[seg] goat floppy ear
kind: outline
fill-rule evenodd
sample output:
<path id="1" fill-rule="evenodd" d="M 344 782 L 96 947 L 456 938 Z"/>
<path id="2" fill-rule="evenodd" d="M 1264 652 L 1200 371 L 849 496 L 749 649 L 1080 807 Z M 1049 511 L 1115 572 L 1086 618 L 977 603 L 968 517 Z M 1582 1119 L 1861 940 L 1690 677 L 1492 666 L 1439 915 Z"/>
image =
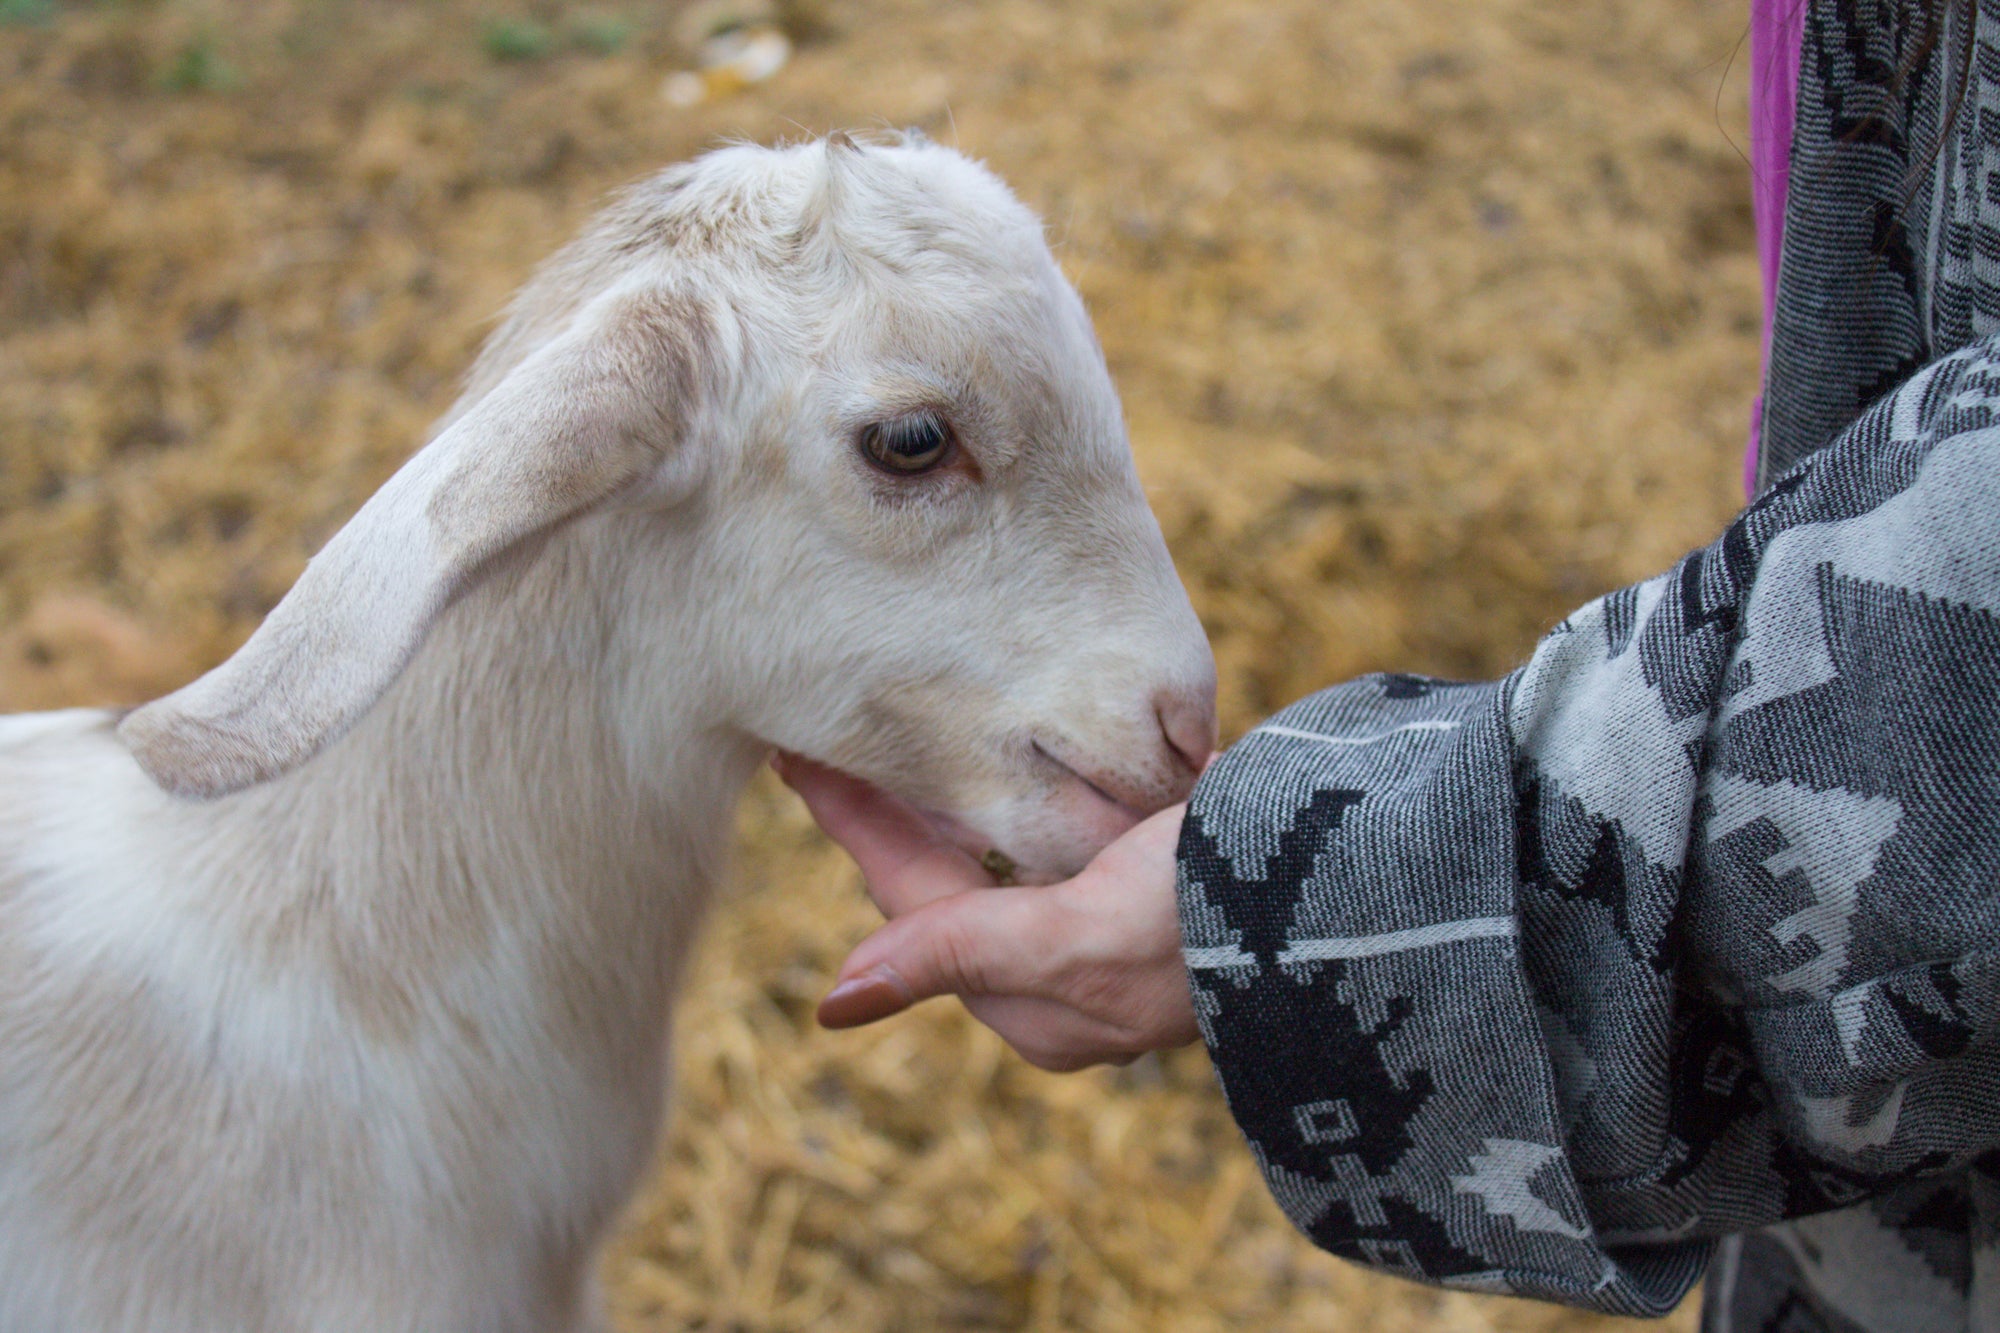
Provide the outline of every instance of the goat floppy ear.
<path id="1" fill-rule="evenodd" d="M 184 688 L 131 713 L 118 733 L 148 775 L 175 795 L 211 799 L 283 774 L 309 759 L 358 720 L 398 676 L 437 619 L 498 556 L 661 471 L 676 452 L 712 340 L 703 312 L 687 297 L 616 292 L 591 304 L 529 355 L 398 470 L 324 547 L 261 626 L 231 658 Z"/>

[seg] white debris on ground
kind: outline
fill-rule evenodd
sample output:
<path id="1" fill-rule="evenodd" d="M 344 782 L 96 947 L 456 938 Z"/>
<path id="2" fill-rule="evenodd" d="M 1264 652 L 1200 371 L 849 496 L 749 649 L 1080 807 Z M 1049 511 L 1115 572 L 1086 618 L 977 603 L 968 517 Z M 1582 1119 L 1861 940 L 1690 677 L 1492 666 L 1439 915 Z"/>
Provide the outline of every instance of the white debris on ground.
<path id="1" fill-rule="evenodd" d="M 662 83 L 661 96 L 674 107 L 687 108 L 728 96 L 748 86 L 768 79 L 788 62 L 793 44 L 781 27 L 775 5 L 722 0 L 718 3 L 698 5 L 689 11 L 680 26 L 683 44 L 698 56 L 698 69 L 672 72 Z"/>

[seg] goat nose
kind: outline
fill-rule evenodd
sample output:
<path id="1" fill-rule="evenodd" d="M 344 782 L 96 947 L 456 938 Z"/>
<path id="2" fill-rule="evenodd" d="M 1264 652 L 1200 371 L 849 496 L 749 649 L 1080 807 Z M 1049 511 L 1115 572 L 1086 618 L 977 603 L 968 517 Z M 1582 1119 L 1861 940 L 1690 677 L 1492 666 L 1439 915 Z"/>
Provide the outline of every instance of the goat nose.
<path id="1" fill-rule="evenodd" d="M 1217 737 L 1217 722 L 1213 696 L 1210 691 L 1164 690 L 1155 698 L 1155 710 L 1163 733 L 1170 747 L 1186 764 L 1192 773 L 1199 774 L 1211 757 Z"/>

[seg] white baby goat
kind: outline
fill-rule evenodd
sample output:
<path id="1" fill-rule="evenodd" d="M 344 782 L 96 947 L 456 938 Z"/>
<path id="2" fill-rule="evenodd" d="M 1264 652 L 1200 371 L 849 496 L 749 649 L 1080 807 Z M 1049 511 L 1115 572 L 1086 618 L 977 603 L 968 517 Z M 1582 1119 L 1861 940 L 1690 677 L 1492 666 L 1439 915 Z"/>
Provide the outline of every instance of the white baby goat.
<path id="1" fill-rule="evenodd" d="M 333 538 L 246 646 L 208 676 L 127 716 L 78 711 L 0 719 L 0 1329 L 7 1333 L 496 1333 L 599 1328 L 592 1253 L 646 1164 L 661 1112 L 670 998 L 744 783 L 773 745 L 861 774 L 932 812 L 975 850 L 995 846 L 1040 879 L 1068 873 L 1140 814 L 1183 796 L 1212 740 L 1213 663 L 1135 476 L 1112 387 L 1081 303 L 1059 274 L 1033 217 L 981 167 L 919 139 L 858 146 L 841 136 L 791 149 L 726 148 L 626 194 L 526 286 L 436 435 Z"/>

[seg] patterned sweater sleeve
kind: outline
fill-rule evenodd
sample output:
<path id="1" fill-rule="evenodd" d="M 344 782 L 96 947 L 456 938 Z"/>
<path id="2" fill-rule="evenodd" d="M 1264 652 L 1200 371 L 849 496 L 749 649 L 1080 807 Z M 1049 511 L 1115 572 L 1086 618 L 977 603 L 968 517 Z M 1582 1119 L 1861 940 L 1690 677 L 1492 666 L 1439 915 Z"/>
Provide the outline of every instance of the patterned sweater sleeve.
<path id="1" fill-rule="evenodd" d="M 1252 730 L 1214 765 L 1197 789 L 1180 845 L 1181 916 L 1200 1022 L 1230 1104 L 1277 1198 L 1296 1224 L 1329 1251 L 1420 1280 L 1640 1314 L 1664 1313 L 1688 1290 L 1718 1236 L 1885 1198 L 1910 1182 L 1977 1173 L 2000 1143 L 2000 358 L 1991 339 L 1919 373 L 1668 573 L 1600 599 L 1570 617 L 1505 681 L 1469 685 L 1378 675 L 1314 695 Z"/>

